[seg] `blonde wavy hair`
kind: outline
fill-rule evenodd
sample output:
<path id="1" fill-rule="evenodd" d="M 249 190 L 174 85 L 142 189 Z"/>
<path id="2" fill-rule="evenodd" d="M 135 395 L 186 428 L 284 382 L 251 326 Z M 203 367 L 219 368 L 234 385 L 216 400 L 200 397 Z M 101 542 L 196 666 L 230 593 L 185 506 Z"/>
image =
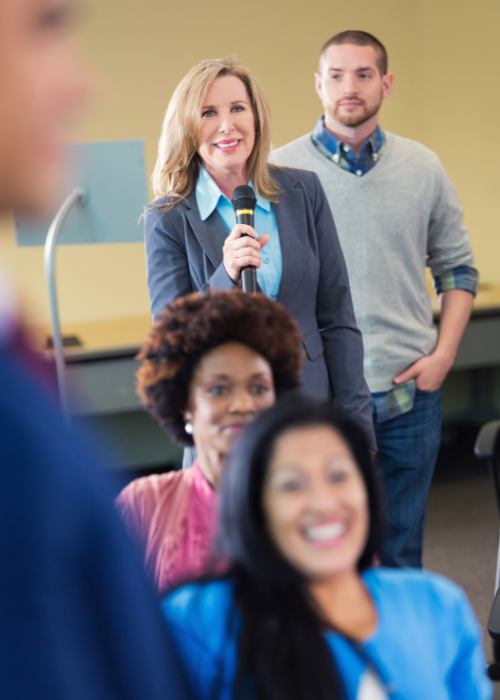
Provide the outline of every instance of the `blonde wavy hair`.
<path id="1" fill-rule="evenodd" d="M 190 70 L 177 87 L 168 106 L 164 120 L 158 147 L 158 156 L 152 178 L 152 184 L 155 198 L 168 196 L 172 199 L 166 205 L 167 209 L 182 200 L 194 189 L 199 175 L 201 160 L 198 153 L 202 108 L 207 92 L 216 78 L 226 76 L 234 76 L 240 79 L 245 85 L 254 113 L 256 134 L 254 147 L 248 161 L 249 177 L 258 193 L 265 199 L 272 202 L 277 202 L 277 196 L 280 191 L 270 174 L 268 160 L 272 147 L 269 110 L 262 87 L 258 79 L 244 63 L 235 57 L 203 61 Z"/>

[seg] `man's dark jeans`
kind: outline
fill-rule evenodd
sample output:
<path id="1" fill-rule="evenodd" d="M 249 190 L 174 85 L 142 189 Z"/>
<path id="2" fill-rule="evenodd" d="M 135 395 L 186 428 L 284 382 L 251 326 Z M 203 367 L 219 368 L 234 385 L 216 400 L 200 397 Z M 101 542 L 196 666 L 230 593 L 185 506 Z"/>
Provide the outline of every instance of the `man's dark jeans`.
<path id="1" fill-rule="evenodd" d="M 388 523 L 385 546 L 381 558 L 382 565 L 393 567 L 422 567 L 422 554 L 424 527 L 427 499 L 439 448 L 441 432 L 441 391 L 432 392 L 422 391 L 417 389 L 413 409 L 408 412 L 391 420 L 375 424 L 378 449 L 378 465 L 382 474 L 387 519 Z"/>

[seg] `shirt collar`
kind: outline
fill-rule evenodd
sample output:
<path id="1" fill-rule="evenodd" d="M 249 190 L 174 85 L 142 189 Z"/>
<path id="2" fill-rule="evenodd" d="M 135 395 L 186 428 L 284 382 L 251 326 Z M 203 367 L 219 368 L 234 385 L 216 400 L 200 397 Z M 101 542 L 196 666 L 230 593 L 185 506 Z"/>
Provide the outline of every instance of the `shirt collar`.
<path id="1" fill-rule="evenodd" d="M 317 122 L 313 134 L 313 139 L 320 143 L 323 147 L 327 149 L 332 156 L 336 154 L 340 160 L 341 154 L 340 149 L 343 144 L 336 136 L 326 129 L 324 125 L 324 116 L 321 116 Z M 384 136 L 379 124 L 375 130 L 361 147 L 360 152 L 367 145 L 371 146 L 372 153 L 378 153 L 384 144 Z"/>
<path id="2" fill-rule="evenodd" d="M 217 185 L 203 165 L 201 165 L 199 177 L 197 181 L 195 195 L 201 219 L 204 221 L 209 217 L 216 208 L 221 197 L 232 206 L 228 199 L 221 191 Z M 256 191 L 251 180 L 247 184 L 254 189 L 257 201 L 257 206 L 266 211 L 271 211 L 271 203 L 260 196 Z"/>
<path id="3" fill-rule="evenodd" d="M 17 299 L 8 277 L 0 266 L 0 344 L 5 341 L 12 335 L 16 326 L 16 320 L 18 309 Z"/>

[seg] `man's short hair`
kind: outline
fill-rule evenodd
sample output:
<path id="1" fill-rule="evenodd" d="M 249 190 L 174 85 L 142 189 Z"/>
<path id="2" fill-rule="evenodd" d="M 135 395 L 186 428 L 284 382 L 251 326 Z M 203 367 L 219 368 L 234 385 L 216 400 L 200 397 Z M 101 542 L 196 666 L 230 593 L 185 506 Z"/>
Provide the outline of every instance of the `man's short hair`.
<path id="1" fill-rule="evenodd" d="M 387 52 L 384 46 L 376 37 L 369 33 L 362 31 L 352 30 L 348 30 L 339 33 L 330 38 L 323 46 L 320 53 L 319 62 L 321 72 L 321 63 L 326 50 L 332 45 L 353 44 L 359 46 L 371 46 L 375 49 L 377 66 L 382 76 L 386 75 L 388 68 L 388 59 Z"/>

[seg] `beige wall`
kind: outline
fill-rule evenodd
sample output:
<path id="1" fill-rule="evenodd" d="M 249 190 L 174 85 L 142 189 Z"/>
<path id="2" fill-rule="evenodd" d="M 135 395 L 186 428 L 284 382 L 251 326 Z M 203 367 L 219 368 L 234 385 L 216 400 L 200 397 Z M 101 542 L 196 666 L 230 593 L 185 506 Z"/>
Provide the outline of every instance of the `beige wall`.
<path id="1" fill-rule="evenodd" d="M 145 137 L 149 173 L 153 167 L 162 116 L 174 87 L 191 65 L 203 58 L 236 54 L 250 64 L 264 83 L 271 105 L 275 143 L 279 146 L 311 129 L 321 110 L 312 85 L 319 46 L 332 34 L 351 27 L 374 32 L 389 48 L 390 69 L 395 73 L 395 90 L 383 108 L 381 122 L 384 128 L 418 140 L 437 151 L 459 190 L 483 282 L 500 284 L 500 174 L 498 169 L 500 96 L 493 53 L 500 21 L 500 3 L 494 0 L 359 0 L 355 3 L 336 3 L 324 0 L 254 0 L 244 4 L 218 0 L 176 0 L 90 0 L 82 34 L 91 61 L 104 77 L 107 95 L 100 109 L 78 134 L 83 141 Z M 142 244 L 66 247 L 59 252 L 59 284 L 63 319 L 71 322 L 147 313 L 148 305 Z M 15 249 L 11 232 L 0 238 L 0 255 L 38 320 L 48 319 L 41 250 Z"/>

